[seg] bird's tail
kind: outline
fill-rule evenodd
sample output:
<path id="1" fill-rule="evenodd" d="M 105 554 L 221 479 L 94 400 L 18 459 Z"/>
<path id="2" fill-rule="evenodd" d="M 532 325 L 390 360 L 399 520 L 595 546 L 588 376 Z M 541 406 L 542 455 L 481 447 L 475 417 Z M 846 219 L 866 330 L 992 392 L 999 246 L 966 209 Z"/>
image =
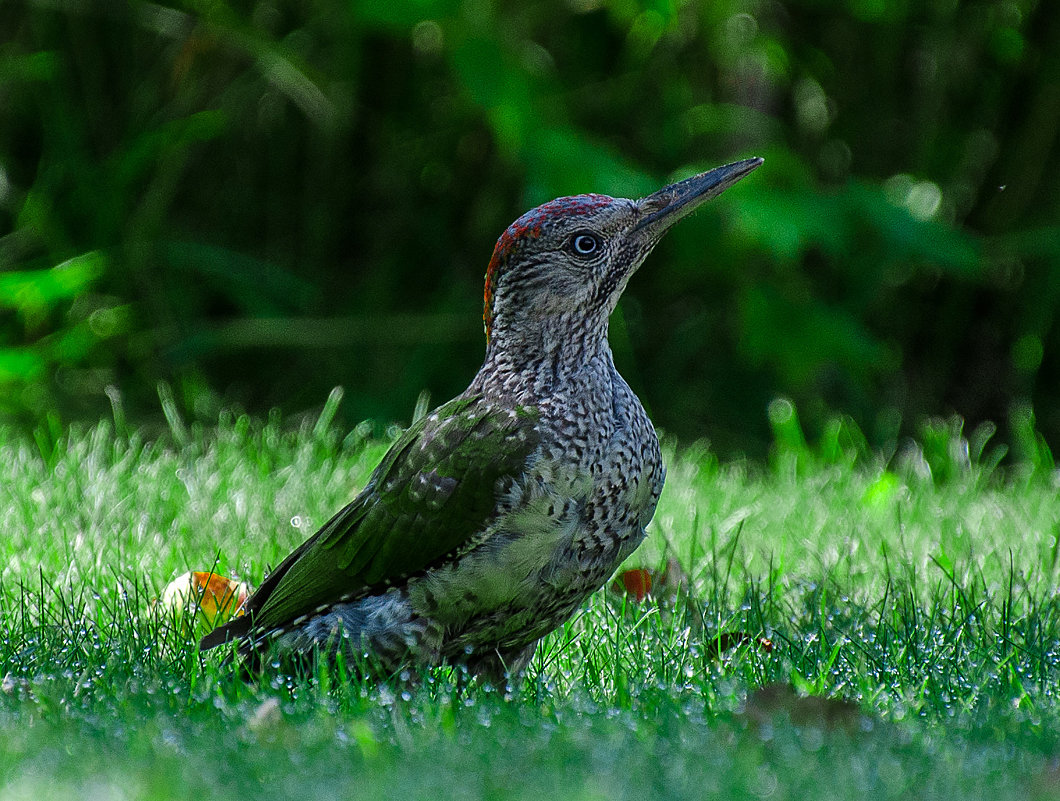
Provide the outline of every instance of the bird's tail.
<path id="1" fill-rule="evenodd" d="M 200 640 L 199 647 L 202 652 L 235 640 L 240 640 L 248 637 L 253 627 L 252 618 L 248 615 L 244 615 L 216 628 L 207 634 Z"/>

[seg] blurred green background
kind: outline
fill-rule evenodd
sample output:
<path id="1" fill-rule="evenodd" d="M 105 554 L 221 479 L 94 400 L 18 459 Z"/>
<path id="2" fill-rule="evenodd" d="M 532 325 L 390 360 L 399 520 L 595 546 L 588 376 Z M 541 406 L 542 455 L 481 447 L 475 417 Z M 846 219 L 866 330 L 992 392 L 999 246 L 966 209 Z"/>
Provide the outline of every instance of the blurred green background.
<path id="1" fill-rule="evenodd" d="M 117 397 L 134 420 L 159 415 L 158 381 L 171 383 L 186 415 L 207 420 L 224 404 L 297 414 L 318 410 L 333 385 L 346 387 L 345 420 L 407 421 L 421 389 L 440 402 L 464 388 L 482 359 L 481 284 L 493 241 L 522 210 L 556 196 L 590 191 L 635 197 L 694 171 L 757 154 L 766 166 L 671 233 L 632 283 L 611 327 L 616 360 L 660 427 L 684 438 L 709 437 L 720 450 L 763 454 L 771 435 L 766 410 L 777 395 L 792 399 L 811 438 L 836 414 L 850 415 L 873 445 L 885 447 L 930 414 L 1025 425 L 1032 408 L 1045 439 L 1060 444 L 1060 331 L 1054 318 L 1060 296 L 1060 5 L 1029 0 L 981 1 L 794 0 L 493 2 L 489 0 L 202 0 L 172 6 L 146 2 L 6 0 L 0 4 L 0 416 L 24 424 L 99 416 Z"/>

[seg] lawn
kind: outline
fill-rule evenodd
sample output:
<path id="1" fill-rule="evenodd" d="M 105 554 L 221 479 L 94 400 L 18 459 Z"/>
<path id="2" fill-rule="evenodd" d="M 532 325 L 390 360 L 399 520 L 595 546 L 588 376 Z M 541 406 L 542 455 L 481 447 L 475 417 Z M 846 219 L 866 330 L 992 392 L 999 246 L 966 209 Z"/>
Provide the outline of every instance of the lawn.
<path id="1" fill-rule="evenodd" d="M 167 582 L 189 569 L 214 570 L 254 582 L 358 490 L 387 446 L 367 425 L 346 433 L 330 424 L 335 397 L 320 418 L 301 422 L 223 414 L 211 425 L 185 424 L 166 403 L 168 426 L 155 431 L 131 429 L 120 416 L 93 427 L 42 427 L 35 437 L 0 431 L 0 799 L 219 798 L 264 791 L 275 797 L 616 799 L 675 798 L 1060 798 L 1060 603 L 1055 592 L 1060 522 L 1056 477 L 1045 460 L 1024 455 L 1000 470 L 983 431 L 964 439 L 958 425 L 935 425 L 891 455 L 866 454 L 839 426 L 829 442 L 811 449 L 775 414 L 779 444 L 770 465 L 718 459 L 706 445 L 667 443 L 668 483 L 646 544 L 627 565 L 655 570 L 655 594 L 642 602 L 612 587 L 595 595 L 578 616 L 541 646 L 525 679 L 514 687 L 477 686 L 450 668 L 435 669 L 411 682 L 363 683 L 323 671 L 294 679 L 270 670 L 258 685 L 246 684 L 214 654 L 203 655 L 156 601 Z"/>

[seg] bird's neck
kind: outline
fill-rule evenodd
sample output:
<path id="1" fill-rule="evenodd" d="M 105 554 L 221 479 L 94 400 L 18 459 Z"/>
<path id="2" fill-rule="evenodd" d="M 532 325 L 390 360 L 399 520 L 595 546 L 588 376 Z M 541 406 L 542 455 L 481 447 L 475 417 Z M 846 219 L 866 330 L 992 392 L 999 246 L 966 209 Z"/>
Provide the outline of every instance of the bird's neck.
<path id="1" fill-rule="evenodd" d="M 495 331 L 489 342 L 484 363 L 472 384 L 472 389 L 521 403 L 530 403 L 556 393 L 569 391 L 596 372 L 613 370 L 613 360 L 607 337 L 606 325 L 594 326 L 566 326 L 561 319 L 555 324 L 517 332 Z"/>

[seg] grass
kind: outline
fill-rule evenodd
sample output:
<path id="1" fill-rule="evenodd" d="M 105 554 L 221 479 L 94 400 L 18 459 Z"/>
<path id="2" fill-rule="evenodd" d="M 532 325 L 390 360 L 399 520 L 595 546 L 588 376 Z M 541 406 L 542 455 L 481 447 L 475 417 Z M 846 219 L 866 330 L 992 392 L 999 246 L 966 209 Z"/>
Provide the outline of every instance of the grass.
<path id="1" fill-rule="evenodd" d="M 169 427 L 155 435 L 129 430 L 121 418 L 91 428 L 43 429 L 34 440 L 3 431 L 0 443 L 0 800 L 27 798 L 170 798 L 264 790 L 277 797 L 674 799 L 733 798 L 1060 798 L 1060 601 L 1056 592 L 1060 514 L 1053 472 L 1017 466 L 1003 473 L 951 425 L 943 449 L 909 449 L 889 460 L 788 442 L 770 466 L 718 461 L 706 447 L 668 448 L 669 478 L 648 542 L 630 563 L 671 573 L 644 604 L 607 589 L 541 647 L 523 684 L 508 689 L 468 685 L 450 669 L 432 669 L 417 685 L 359 683 L 326 672 L 294 679 L 271 672 L 258 686 L 245 684 L 211 655 L 201 655 L 154 601 L 169 580 L 189 569 L 211 569 L 254 582 L 356 491 L 387 446 L 364 428 L 347 433 L 330 426 L 335 397 L 319 420 L 299 426 L 226 414 L 213 426 L 186 425 L 167 404 Z M 717 653 L 718 636 L 738 632 L 771 639 L 772 652 L 750 644 Z"/>

